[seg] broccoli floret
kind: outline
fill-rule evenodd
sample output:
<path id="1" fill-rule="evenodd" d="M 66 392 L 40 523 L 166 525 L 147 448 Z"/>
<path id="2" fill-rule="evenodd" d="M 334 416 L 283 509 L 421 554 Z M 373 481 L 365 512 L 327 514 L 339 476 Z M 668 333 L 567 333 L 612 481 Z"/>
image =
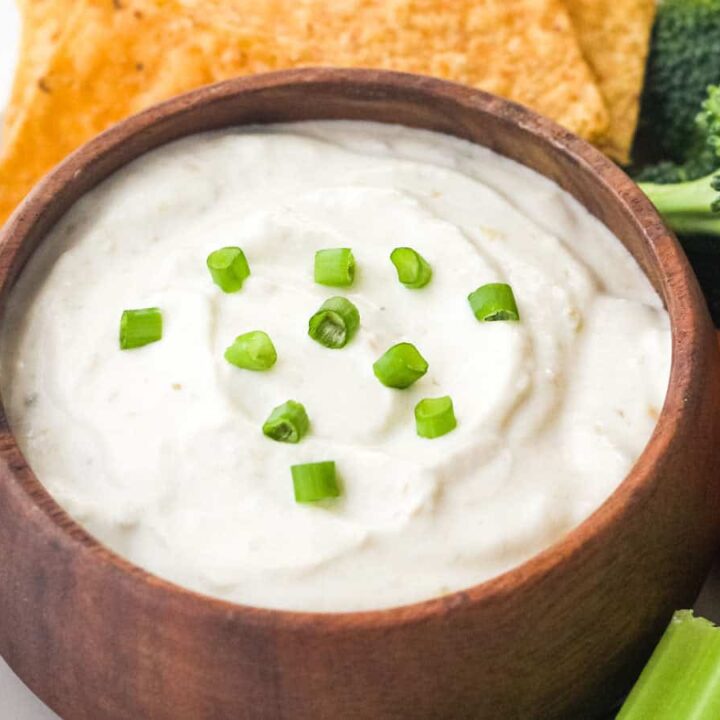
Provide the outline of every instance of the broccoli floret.
<path id="1" fill-rule="evenodd" d="M 672 161 L 662 161 L 653 165 L 649 165 L 634 173 L 635 180 L 640 183 L 680 183 L 700 178 L 714 171 L 720 163 L 714 155 L 708 152 L 704 152 L 682 164 L 678 164 Z"/>
<path id="2" fill-rule="evenodd" d="M 720 86 L 711 86 L 707 87 L 707 98 L 703 103 L 701 107 L 701 111 L 695 119 L 696 126 L 705 149 L 716 158 L 720 159 Z"/>
<path id="3" fill-rule="evenodd" d="M 707 98 L 702 104 L 702 108 L 695 120 L 696 135 L 702 142 L 702 147 L 683 165 L 674 165 L 668 161 L 653 167 L 656 175 L 648 174 L 649 182 L 641 182 L 640 185 L 674 231 L 681 235 L 693 235 L 720 236 L 720 87 L 712 86 L 708 88 Z M 695 180 L 692 173 L 698 171 L 702 164 L 706 164 L 705 175 Z"/>
<path id="4" fill-rule="evenodd" d="M 711 173 L 720 167 L 720 86 L 710 86 L 707 90 L 707 96 L 694 120 L 694 142 L 691 151 L 682 163 L 677 163 L 670 160 L 664 160 L 656 164 L 647 166 L 634 173 L 635 179 L 639 182 L 664 183 L 679 183 L 700 178 Z"/>
<path id="5" fill-rule="evenodd" d="M 649 58 L 641 112 L 639 135 L 645 145 L 654 149 L 656 157 L 684 164 L 698 145 L 695 115 L 709 85 L 720 83 L 720 0 L 663 0 L 658 9 Z"/>

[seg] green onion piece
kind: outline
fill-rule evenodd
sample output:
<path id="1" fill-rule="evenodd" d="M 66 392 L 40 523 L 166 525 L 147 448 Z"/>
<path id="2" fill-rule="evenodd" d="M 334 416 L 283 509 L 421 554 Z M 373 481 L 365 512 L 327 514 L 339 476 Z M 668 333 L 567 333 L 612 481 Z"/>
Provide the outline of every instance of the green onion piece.
<path id="1" fill-rule="evenodd" d="M 309 428 L 309 419 L 304 406 L 300 403 L 292 400 L 288 401 L 274 409 L 264 424 L 262 430 L 267 437 L 280 442 L 297 443 L 305 436 Z"/>
<path id="2" fill-rule="evenodd" d="M 354 280 L 355 264 L 353 252 L 348 248 L 318 250 L 315 255 L 314 272 L 314 278 L 316 283 L 328 286 L 341 287 L 350 287 Z"/>
<path id="3" fill-rule="evenodd" d="M 121 317 L 119 340 L 121 349 L 134 349 L 162 339 L 163 331 L 163 319 L 161 310 L 155 307 L 149 308 L 124 310 Z"/>
<path id="4" fill-rule="evenodd" d="M 424 287 L 430 282 L 432 275 L 432 269 L 428 262 L 417 252 L 411 248 L 407 247 L 400 247 L 393 250 L 390 256 L 390 258 L 397 271 L 399 281 L 406 287 L 412 289 L 418 289 Z"/>
<path id="5" fill-rule="evenodd" d="M 225 247 L 212 252 L 207 259 L 207 266 L 214 282 L 226 293 L 234 293 L 241 289 L 245 280 L 250 274 L 250 269 L 244 253 L 239 247 Z"/>
<path id="6" fill-rule="evenodd" d="M 455 429 L 457 425 L 452 399 L 448 396 L 437 398 L 426 398 L 417 403 L 415 410 L 416 429 L 418 436 L 433 439 L 444 435 Z"/>
<path id="7" fill-rule="evenodd" d="M 520 318 L 513 291 L 509 285 L 502 283 L 491 283 L 480 287 L 468 296 L 469 303 L 474 314 L 477 319 L 484 322 L 493 321 L 518 321 Z"/>
<path id="8" fill-rule="evenodd" d="M 252 331 L 239 336 L 235 340 L 225 351 L 224 356 L 228 362 L 240 368 L 256 371 L 266 371 L 273 367 L 277 359 L 276 350 L 269 336 L 264 331 Z"/>
<path id="9" fill-rule="evenodd" d="M 415 346 L 409 343 L 399 343 L 388 349 L 373 365 L 374 373 L 381 383 L 389 387 L 401 389 L 407 388 L 420 378 L 427 372 L 428 364 Z"/>
<path id="10" fill-rule="evenodd" d="M 295 499 L 297 503 L 309 503 L 340 496 L 340 490 L 337 480 L 334 461 L 325 461 L 291 466 L 291 470 L 293 482 Z"/>
<path id="11" fill-rule="evenodd" d="M 618 715 L 616 720 L 717 720 L 720 716 L 720 630 L 709 621 L 702 618 L 694 618 L 691 610 L 677 611 L 668 628 Z"/>
<path id="12" fill-rule="evenodd" d="M 310 318 L 308 335 L 326 348 L 336 349 L 344 347 L 352 338 L 360 325 L 360 316 L 357 307 L 350 301 L 343 297 L 332 297 L 324 302 L 318 311 Z"/>

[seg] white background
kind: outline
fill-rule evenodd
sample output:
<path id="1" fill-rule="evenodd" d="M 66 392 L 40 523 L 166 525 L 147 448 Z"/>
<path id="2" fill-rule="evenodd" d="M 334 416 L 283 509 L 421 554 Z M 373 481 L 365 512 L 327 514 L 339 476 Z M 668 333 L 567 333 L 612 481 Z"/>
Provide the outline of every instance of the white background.
<path id="1" fill-rule="evenodd" d="M 17 678 L 0 657 L 0 720 L 58 720 L 58 716 L 46 708 Z M 17 51 L 19 32 L 19 23 L 14 0 L 0 0 L 0 113 L 7 102 L 11 85 Z M 697 610 L 704 615 L 720 622 L 720 569 L 716 568 L 705 589 L 697 605 Z"/>

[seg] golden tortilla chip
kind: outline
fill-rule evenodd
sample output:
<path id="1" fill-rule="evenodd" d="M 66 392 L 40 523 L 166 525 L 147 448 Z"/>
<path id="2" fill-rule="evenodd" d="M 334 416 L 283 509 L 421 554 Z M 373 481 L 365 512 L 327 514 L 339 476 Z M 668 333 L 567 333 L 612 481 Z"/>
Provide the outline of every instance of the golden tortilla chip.
<path id="1" fill-rule="evenodd" d="M 58 25 L 57 13 L 62 12 L 62 32 L 35 29 L 38 37 L 52 35 L 53 47 L 35 55 L 24 42 L 22 65 L 31 62 L 24 76 L 35 75 L 24 92 L 17 89 L 0 159 L 0 224 L 44 172 L 77 147 L 109 125 L 160 100 L 198 86 L 238 75 L 296 66 L 325 65 L 380 67 L 436 75 L 480 87 L 529 105 L 589 139 L 596 139 L 607 126 L 607 111 L 591 71 L 583 59 L 567 12 L 560 0 L 338 0 L 330 4 L 321 0 L 60 0 L 22 0 L 25 23 Z"/>
<path id="2" fill-rule="evenodd" d="M 596 75 L 610 113 L 610 124 L 607 132 L 597 144 L 606 153 L 621 163 L 628 163 L 638 119 L 640 101 L 644 80 L 646 62 L 656 9 L 656 0 L 564 0 L 577 30 L 579 42 L 586 59 Z"/>
<path id="3" fill-rule="evenodd" d="M 33 87 L 44 75 L 48 62 L 52 56 L 68 20 L 76 7 L 74 0 L 16 0 L 22 14 L 23 19 L 20 55 L 21 59 L 15 74 L 11 97 L 4 118 L 4 137 L 7 138 L 19 110 L 29 99 Z"/>
<path id="4" fill-rule="evenodd" d="M 332 3 L 322 0 L 186 0 L 182 3 L 194 17 L 205 17 L 210 7 L 217 22 L 220 18 L 239 30 L 244 29 L 270 38 L 276 55 L 273 69 L 293 66 L 328 65 L 347 67 L 374 67 L 433 75 L 478 87 L 532 107 L 588 139 L 598 138 L 608 126 L 607 110 L 592 75 L 582 57 L 570 18 L 561 0 L 336 0 Z"/>

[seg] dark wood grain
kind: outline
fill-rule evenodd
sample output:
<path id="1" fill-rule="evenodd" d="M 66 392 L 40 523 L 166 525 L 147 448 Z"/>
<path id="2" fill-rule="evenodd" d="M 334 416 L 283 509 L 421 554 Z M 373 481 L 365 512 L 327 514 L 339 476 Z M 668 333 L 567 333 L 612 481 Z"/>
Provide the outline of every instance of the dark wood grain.
<path id="1" fill-rule="evenodd" d="M 120 124 L 72 155 L 37 187 L 5 227 L 0 248 L 0 306 L 28 258 L 49 229 L 76 199 L 125 163 L 152 148 L 189 133 L 239 124 L 319 118 L 367 119 L 432 129 L 466 138 L 526 164 L 558 182 L 608 225 L 632 252 L 664 300 L 673 324 L 673 357 L 670 389 L 654 437 L 624 483 L 588 521 L 533 560 L 491 581 L 441 599 L 387 611 L 321 615 L 256 609 L 205 598 L 151 576 L 102 547 L 58 507 L 25 463 L 4 417 L 0 415 L 0 651 L 20 677 L 66 720 L 387 720 L 396 719 L 551 720 L 600 717 L 627 688 L 675 608 L 691 605 L 720 539 L 720 357 L 706 306 L 683 253 L 643 195 L 620 170 L 584 142 L 523 108 L 469 88 L 420 77 L 382 72 L 310 69 L 235 80 L 187 94 Z"/>

